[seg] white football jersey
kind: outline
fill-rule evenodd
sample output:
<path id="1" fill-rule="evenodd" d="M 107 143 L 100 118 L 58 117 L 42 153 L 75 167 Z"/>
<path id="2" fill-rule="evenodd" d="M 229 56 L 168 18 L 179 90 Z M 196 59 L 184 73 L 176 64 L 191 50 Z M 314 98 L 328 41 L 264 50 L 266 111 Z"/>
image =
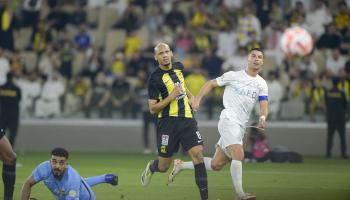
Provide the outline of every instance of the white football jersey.
<path id="1" fill-rule="evenodd" d="M 244 126 L 248 122 L 251 112 L 256 102 L 259 98 L 267 100 L 268 94 L 268 88 L 265 80 L 259 75 L 253 77 L 247 74 L 245 70 L 239 71 L 230 71 L 225 73 L 221 76 L 215 79 L 219 86 L 225 86 L 223 97 L 223 101 L 224 109 L 221 113 L 220 118 L 221 119 L 225 118 L 236 122 Z"/>

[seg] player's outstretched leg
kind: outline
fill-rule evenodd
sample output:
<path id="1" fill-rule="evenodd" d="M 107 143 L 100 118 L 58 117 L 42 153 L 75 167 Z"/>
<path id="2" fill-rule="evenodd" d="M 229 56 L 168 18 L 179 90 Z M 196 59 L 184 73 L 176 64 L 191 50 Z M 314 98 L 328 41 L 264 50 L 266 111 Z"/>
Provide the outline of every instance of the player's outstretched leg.
<path id="1" fill-rule="evenodd" d="M 142 174 L 141 177 L 141 185 L 145 187 L 146 185 L 147 187 L 150 182 L 153 174 L 150 168 L 154 163 L 154 161 L 152 160 L 148 162 L 145 169 Z"/>

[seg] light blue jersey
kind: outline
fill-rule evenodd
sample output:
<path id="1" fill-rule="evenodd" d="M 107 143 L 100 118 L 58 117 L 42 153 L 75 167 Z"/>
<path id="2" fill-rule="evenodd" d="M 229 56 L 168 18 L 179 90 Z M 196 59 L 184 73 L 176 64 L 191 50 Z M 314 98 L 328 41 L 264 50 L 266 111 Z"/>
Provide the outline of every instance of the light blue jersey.
<path id="1" fill-rule="evenodd" d="M 61 180 L 59 180 L 54 177 L 50 163 L 50 161 L 45 161 L 38 166 L 33 172 L 32 175 L 36 183 L 43 181 L 47 187 L 52 193 L 56 198 L 58 200 L 95 200 L 95 194 L 85 180 L 81 177 L 79 173 L 70 166 L 67 167 Z"/>

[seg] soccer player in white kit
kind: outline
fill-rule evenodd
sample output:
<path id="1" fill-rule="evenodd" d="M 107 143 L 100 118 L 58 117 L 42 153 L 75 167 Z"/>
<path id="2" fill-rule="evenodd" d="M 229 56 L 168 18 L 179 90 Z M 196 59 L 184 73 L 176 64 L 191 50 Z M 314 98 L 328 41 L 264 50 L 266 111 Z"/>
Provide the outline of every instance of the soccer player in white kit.
<path id="1" fill-rule="evenodd" d="M 236 200 L 249 200 L 256 199 L 256 196 L 243 192 L 242 181 L 242 161 L 244 157 L 243 141 L 245 125 L 248 122 L 250 114 L 256 101 L 259 100 L 260 106 L 260 114 L 258 127 L 264 129 L 266 125 L 265 121 L 268 113 L 268 88 L 265 81 L 258 73 L 263 64 L 264 56 L 262 50 L 258 49 L 250 49 L 248 56 L 248 63 L 246 69 L 239 71 L 230 71 L 215 79 L 208 81 L 201 89 L 198 95 L 195 99 L 192 106 L 193 110 L 197 110 L 202 99 L 206 95 L 215 87 L 225 87 L 223 98 L 223 102 L 224 108 L 221 113 L 218 125 L 218 129 L 221 136 L 216 146 L 216 152 L 212 158 L 204 157 L 206 170 L 213 170 L 217 171 L 222 169 L 225 165 L 231 161 L 231 165 L 230 170 L 235 190 L 237 196 Z M 176 159 L 174 162 L 174 167 L 172 171 L 169 175 L 169 183 L 173 182 L 176 175 L 183 169 L 193 169 L 193 162 L 186 162 Z"/>

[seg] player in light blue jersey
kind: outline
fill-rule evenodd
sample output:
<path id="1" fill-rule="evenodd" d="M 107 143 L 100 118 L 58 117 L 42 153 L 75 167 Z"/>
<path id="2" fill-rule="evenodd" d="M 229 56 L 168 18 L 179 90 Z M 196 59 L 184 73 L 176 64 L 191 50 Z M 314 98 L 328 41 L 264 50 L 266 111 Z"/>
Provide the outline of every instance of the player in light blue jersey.
<path id="1" fill-rule="evenodd" d="M 51 160 L 41 163 L 32 173 L 27 179 L 22 188 L 21 195 L 21 200 L 29 200 L 32 186 L 41 181 L 43 181 L 46 186 L 58 200 L 95 200 L 96 198 L 94 192 L 90 187 L 101 183 L 108 183 L 112 185 L 118 185 L 118 176 L 113 174 L 104 174 L 104 175 L 86 178 L 81 177 L 79 173 L 68 164 L 68 159 L 69 155 L 68 151 L 62 148 L 54 148 L 51 153 Z"/>

